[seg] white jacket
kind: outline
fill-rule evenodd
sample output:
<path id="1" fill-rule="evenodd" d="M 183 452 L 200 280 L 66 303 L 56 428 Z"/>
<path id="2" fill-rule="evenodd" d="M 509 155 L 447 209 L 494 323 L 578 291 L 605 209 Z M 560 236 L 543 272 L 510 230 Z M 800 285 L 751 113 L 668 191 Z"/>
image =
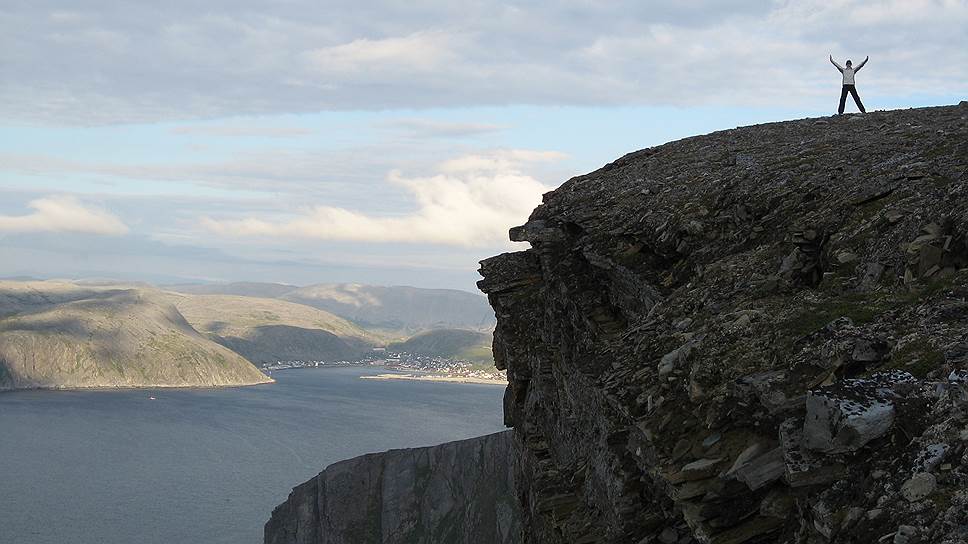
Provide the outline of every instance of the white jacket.
<path id="1" fill-rule="evenodd" d="M 869 57 L 855 67 L 844 67 L 835 62 L 832 58 L 830 59 L 833 64 L 843 75 L 843 85 L 854 85 L 855 83 L 854 74 L 862 68 L 866 64 L 869 59 Z"/>

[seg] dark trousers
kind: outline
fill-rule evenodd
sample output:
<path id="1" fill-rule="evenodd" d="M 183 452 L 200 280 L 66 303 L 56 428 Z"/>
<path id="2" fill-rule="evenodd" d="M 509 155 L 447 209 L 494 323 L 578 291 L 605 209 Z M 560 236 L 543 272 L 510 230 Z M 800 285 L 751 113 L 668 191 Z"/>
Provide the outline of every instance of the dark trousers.
<path id="1" fill-rule="evenodd" d="M 845 107 L 846 99 L 849 91 L 860 112 L 867 113 L 861 101 L 854 85 L 845 84 L 842 88 L 842 91 L 839 103 L 838 114 L 843 114 Z"/>

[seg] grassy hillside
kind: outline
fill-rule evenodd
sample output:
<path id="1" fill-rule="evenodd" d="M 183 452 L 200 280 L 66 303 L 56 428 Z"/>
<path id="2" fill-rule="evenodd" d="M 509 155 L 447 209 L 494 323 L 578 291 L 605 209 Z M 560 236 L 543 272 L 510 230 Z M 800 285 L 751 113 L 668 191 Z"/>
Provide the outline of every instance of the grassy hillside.
<path id="1" fill-rule="evenodd" d="M 459 328 L 486 331 L 494 327 L 494 314 L 484 297 L 477 294 L 457 290 L 437 289 L 425 289 L 398 286 L 390 287 L 350 284 L 321 284 L 301 288 L 285 293 L 282 299 L 319 308 L 346 318 L 364 327 L 389 331 L 406 331 L 411 332 L 436 328 Z"/>
<path id="2" fill-rule="evenodd" d="M 489 327 L 494 317 L 483 297 L 462 291 L 352 285 L 320 285 L 297 289 L 279 284 L 238 283 L 202 287 L 206 290 L 241 292 L 247 295 L 211 294 L 187 294 L 131 284 L 48 282 L 0 282 L 0 348 L 0 387 L 72 387 L 175 383 L 190 385 L 191 378 L 173 373 L 153 374 L 149 368 L 170 363 L 175 356 L 162 355 L 161 342 L 174 353 L 202 347 L 224 357 L 226 348 L 256 364 L 294 360 L 353 361 L 377 346 L 384 346 L 430 328 L 434 329 L 393 346 L 413 353 L 444 356 L 491 363 Z M 288 300 L 250 296 L 254 293 L 282 293 Z M 198 381 L 206 383 L 207 367 L 199 370 Z M 208 360 L 200 351 L 193 357 L 199 361 Z M 137 359 L 148 352 L 157 360 Z M 174 336 L 164 333 L 168 328 L 179 332 Z M 154 352 L 145 347 L 150 340 Z"/>
<path id="3" fill-rule="evenodd" d="M 168 297 L 193 327 L 256 363 L 292 360 L 318 360 L 331 361 L 353 359 L 384 341 L 383 337 L 377 336 L 342 318 L 322 310 L 282 300 L 230 295 L 189 295 L 169 293 Z"/>
<path id="4" fill-rule="evenodd" d="M 43 388 L 226 386 L 264 383 L 271 381 L 249 362 L 234 352 L 211 341 L 194 330 L 176 308 L 155 292 L 136 289 L 101 289 L 54 282 L 0 282 L 0 389 Z"/>
<path id="5" fill-rule="evenodd" d="M 416 332 L 430 329 L 457 328 L 484 331 L 491 331 L 495 322 L 493 312 L 483 296 L 476 293 L 445 289 L 429 289 L 401 286 L 388 287 L 357 284 L 320 284 L 303 287 L 275 283 L 236 282 L 220 284 L 165 285 L 169 291 L 194 295 L 227 295 L 269 299 L 277 299 L 308 306 L 345 318 L 373 334 L 381 334 L 385 338 L 395 339 L 404 338 Z"/>
<path id="6" fill-rule="evenodd" d="M 102 295 L 106 289 L 90 286 L 82 286 L 67 282 L 55 281 L 22 281 L 8 280 L 0 282 L 0 318 L 6 317 L 30 310 L 34 311 L 59 304 Z"/>
<path id="7" fill-rule="evenodd" d="M 309 329 L 320 329 L 342 337 L 366 338 L 368 334 L 364 329 L 340 317 L 318 309 L 282 300 L 242 296 L 220 295 L 190 295 L 170 294 L 169 299 L 195 328 L 202 332 L 209 332 L 225 336 L 239 336 L 252 329 L 260 326 L 285 325 Z"/>
<path id="8" fill-rule="evenodd" d="M 405 352 L 420 355 L 436 356 L 467 360 L 480 363 L 493 364 L 493 357 L 491 349 L 491 334 L 486 334 L 474 331 L 455 329 L 438 329 L 417 334 L 403 342 L 392 343 L 386 348 L 390 351 Z"/>
<path id="9" fill-rule="evenodd" d="M 250 282 L 234 282 L 230 283 L 198 284 L 181 284 L 160 286 L 164 289 L 186 294 L 211 295 L 229 295 L 268 298 L 277 298 L 299 287 L 291 285 L 274 283 Z"/>

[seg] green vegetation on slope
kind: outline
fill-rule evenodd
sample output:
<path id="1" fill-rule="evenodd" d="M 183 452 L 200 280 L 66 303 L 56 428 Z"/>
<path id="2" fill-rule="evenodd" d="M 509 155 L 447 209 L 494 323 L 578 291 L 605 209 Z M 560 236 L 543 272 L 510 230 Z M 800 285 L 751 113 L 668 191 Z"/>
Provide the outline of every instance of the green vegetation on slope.
<path id="1" fill-rule="evenodd" d="M 486 364 L 490 368 L 493 364 L 493 357 L 491 349 L 491 335 L 475 331 L 456 329 L 437 329 L 417 334 L 403 342 L 390 343 L 387 348 L 389 351 L 404 352 L 420 355 L 436 356 L 460 359 Z"/>
<path id="2" fill-rule="evenodd" d="M 375 345 L 384 343 L 385 339 L 331 313 L 311 307 L 282 300 L 230 295 L 185 295 L 172 293 L 168 295 L 170 300 L 193 326 L 213 339 L 256 363 L 296 360 L 305 361 L 317 360 L 332 361 L 356 359 Z"/>
<path id="3" fill-rule="evenodd" d="M 341 337 L 365 339 L 369 336 L 368 332 L 347 320 L 328 312 L 303 305 L 275 299 L 241 296 L 223 295 L 182 295 L 172 294 L 170 300 L 196 329 L 202 332 L 218 334 L 224 336 L 240 336 L 257 327 L 281 324 L 308 329 L 320 329 Z"/>
<path id="4" fill-rule="evenodd" d="M 0 378 L 0 389 L 37 388 L 220 386 L 265 383 L 271 381 L 250 363 L 234 352 L 209 340 L 193 329 L 179 312 L 155 292 L 136 289 L 94 289 L 56 282 L 0 282 L 0 300 L 11 303 L 4 306 L 4 318 L 0 319 Z"/>

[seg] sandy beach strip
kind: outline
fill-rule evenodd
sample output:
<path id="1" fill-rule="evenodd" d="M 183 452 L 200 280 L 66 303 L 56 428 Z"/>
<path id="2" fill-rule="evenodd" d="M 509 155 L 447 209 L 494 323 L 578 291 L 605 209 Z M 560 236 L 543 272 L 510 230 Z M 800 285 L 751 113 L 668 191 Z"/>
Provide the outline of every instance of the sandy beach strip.
<path id="1" fill-rule="evenodd" d="M 506 386 L 508 382 L 505 380 L 470 377 L 433 375 L 399 374 L 378 374 L 380 375 L 361 376 L 360 379 L 397 380 L 410 380 L 439 382 L 462 383 Z"/>

